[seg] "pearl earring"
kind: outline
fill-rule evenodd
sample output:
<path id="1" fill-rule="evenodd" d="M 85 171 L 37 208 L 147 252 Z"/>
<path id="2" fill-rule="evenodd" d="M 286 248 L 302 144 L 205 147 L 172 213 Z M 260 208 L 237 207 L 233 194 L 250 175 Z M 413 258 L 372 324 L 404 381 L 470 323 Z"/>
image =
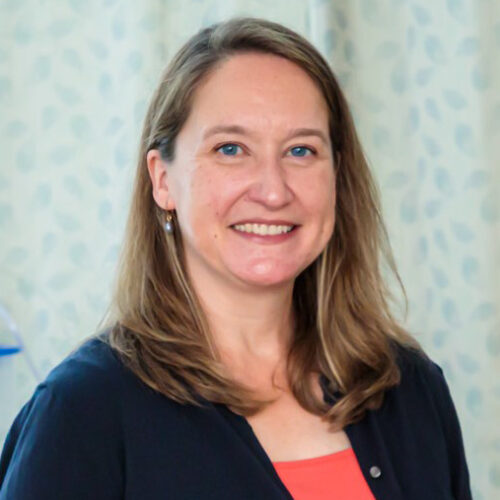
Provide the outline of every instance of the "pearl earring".
<path id="1" fill-rule="evenodd" d="M 173 225 L 172 219 L 173 219 L 172 215 L 170 211 L 167 211 L 166 216 L 166 221 L 164 225 L 164 227 L 165 231 L 169 234 L 173 233 L 174 228 Z"/>

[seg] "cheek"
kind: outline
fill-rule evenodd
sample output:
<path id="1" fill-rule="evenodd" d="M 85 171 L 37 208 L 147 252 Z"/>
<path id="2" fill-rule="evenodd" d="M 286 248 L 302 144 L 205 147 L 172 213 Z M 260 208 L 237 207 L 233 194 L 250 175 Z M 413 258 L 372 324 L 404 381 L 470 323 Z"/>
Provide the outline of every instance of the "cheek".
<path id="1" fill-rule="evenodd" d="M 324 220 L 325 222 L 334 217 L 336 196 L 335 187 L 335 179 L 332 167 L 328 167 L 320 170 L 313 174 L 296 179 L 297 193 L 301 193 L 302 203 L 310 214 L 318 218 L 318 221 Z"/>
<path id="2" fill-rule="evenodd" d="M 230 223 L 225 217 L 238 195 L 238 186 L 226 175 L 222 175 L 211 170 L 201 168 L 197 174 L 192 178 L 190 186 L 190 218 L 194 233 L 199 237 L 205 240 L 216 239 L 220 237 L 220 232 L 224 227 Z"/>

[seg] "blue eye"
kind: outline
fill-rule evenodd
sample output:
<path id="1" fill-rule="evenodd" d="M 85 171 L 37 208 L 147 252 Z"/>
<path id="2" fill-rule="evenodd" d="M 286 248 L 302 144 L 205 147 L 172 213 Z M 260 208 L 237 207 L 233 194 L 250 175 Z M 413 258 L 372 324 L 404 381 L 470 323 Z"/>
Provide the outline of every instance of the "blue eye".
<path id="1" fill-rule="evenodd" d="M 239 145 L 231 143 L 230 143 L 222 145 L 215 151 L 221 151 L 224 155 L 229 156 L 234 156 L 238 153 L 238 148 L 241 149 Z"/>
<path id="2" fill-rule="evenodd" d="M 307 153 L 313 154 L 313 152 L 311 149 L 304 146 L 299 146 L 289 149 L 292 154 L 292 156 L 298 157 L 302 157 L 307 156 Z"/>

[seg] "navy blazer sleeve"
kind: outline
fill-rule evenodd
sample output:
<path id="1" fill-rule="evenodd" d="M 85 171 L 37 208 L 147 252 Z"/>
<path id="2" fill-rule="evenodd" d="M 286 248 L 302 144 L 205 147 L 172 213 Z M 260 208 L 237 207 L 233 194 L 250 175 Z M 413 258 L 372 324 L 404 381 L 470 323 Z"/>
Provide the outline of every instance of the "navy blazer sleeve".
<path id="1" fill-rule="evenodd" d="M 109 395 L 103 399 L 100 395 L 87 394 L 89 385 L 80 381 L 77 371 L 73 371 L 71 365 L 66 365 L 57 383 L 42 383 L 36 390 L 30 401 L 24 406 L 16 418 L 7 437 L 0 461 L 0 500 L 33 500 L 64 499 L 81 500 L 85 499 L 108 500 L 123 498 L 123 492 L 121 487 L 123 483 L 119 434 L 119 418 Z M 99 384 L 92 384 L 92 388 L 107 386 L 104 380 Z M 102 401 L 110 401 L 105 406 Z"/>

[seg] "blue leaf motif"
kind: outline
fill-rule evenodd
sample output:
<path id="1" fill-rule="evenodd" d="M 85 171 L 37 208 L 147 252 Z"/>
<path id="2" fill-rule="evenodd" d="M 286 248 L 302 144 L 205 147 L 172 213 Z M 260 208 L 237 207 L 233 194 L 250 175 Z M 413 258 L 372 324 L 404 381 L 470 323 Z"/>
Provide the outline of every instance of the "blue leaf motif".
<path id="1" fill-rule="evenodd" d="M 404 222 L 408 223 L 412 223 L 416 220 L 417 216 L 417 206 L 415 193 L 409 193 L 408 195 L 403 197 L 400 207 L 400 212 L 401 218 Z"/>
<path id="2" fill-rule="evenodd" d="M 88 140 L 90 136 L 91 127 L 89 121 L 87 117 L 83 115 L 76 115 L 71 118 L 71 129 L 75 137 L 84 140 Z"/>
<path id="3" fill-rule="evenodd" d="M 51 70 L 51 59 L 47 56 L 40 56 L 34 61 L 33 68 L 33 74 L 35 79 L 39 81 L 46 79 L 49 75 Z"/>
<path id="4" fill-rule="evenodd" d="M 354 44 L 351 40 L 346 40 L 344 44 L 344 56 L 346 61 L 352 65 L 356 63 L 357 56 L 356 51 Z"/>
<path id="5" fill-rule="evenodd" d="M 429 12 L 424 8 L 416 4 L 413 8 L 413 13 L 417 22 L 420 26 L 423 26 L 428 25 L 431 19 Z"/>
<path id="6" fill-rule="evenodd" d="M 124 21 L 122 17 L 117 17 L 113 20 L 112 24 L 111 29 L 112 34 L 115 39 L 116 40 L 120 40 L 124 38 L 125 34 L 125 28 Z"/>
<path id="7" fill-rule="evenodd" d="M 476 285 L 478 280 L 479 266 L 478 262 L 476 258 L 471 256 L 467 256 L 469 257 L 464 258 L 462 265 L 462 274 L 465 281 L 470 284 Z"/>
<path id="8" fill-rule="evenodd" d="M 481 412 L 482 400 L 483 399 L 481 390 L 477 388 L 472 388 L 467 392 L 466 399 L 466 406 L 469 411 L 475 416 L 479 416 Z"/>
<path id="9" fill-rule="evenodd" d="M 106 200 L 102 202 L 101 203 L 99 207 L 99 218 L 102 223 L 106 223 L 110 218 L 112 214 L 112 206 L 110 202 Z"/>
<path id="10" fill-rule="evenodd" d="M 104 43 L 103 43 L 99 40 L 92 40 L 87 44 L 89 44 L 89 48 L 92 54 L 97 58 L 102 60 L 108 57 L 108 49 Z"/>
<path id="11" fill-rule="evenodd" d="M 496 488 L 500 488 L 500 467 L 495 464 L 491 464 L 489 468 L 489 473 L 488 475 L 490 483 Z"/>
<path id="12" fill-rule="evenodd" d="M 35 313 L 34 326 L 36 327 L 33 329 L 39 332 L 46 332 L 49 324 L 49 314 L 47 310 L 43 309 L 42 310 L 38 310 L 36 314 Z"/>
<path id="13" fill-rule="evenodd" d="M 330 54 L 336 49 L 337 45 L 337 36 L 335 30 L 331 29 L 328 29 L 325 34 L 324 37 L 324 43 L 325 49 L 327 54 Z"/>
<path id="14" fill-rule="evenodd" d="M 496 356 L 500 355 L 500 327 L 495 330 L 489 333 L 486 339 L 486 350 L 490 356 Z"/>
<path id="15" fill-rule="evenodd" d="M 52 193 L 51 186 L 47 184 L 40 184 L 37 188 L 34 194 L 33 198 L 34 204 L 38 207 L 45 207 L 49 205 L 52 197 Z"/>
<path id="16" fill-rule="evenodd" d="M 67 66 L 77 69 L 81 69 L 82 65 L 82 62 L 80 54 L 74 49 L 65 49 L 62 55 L 62 59 Z"/>
<path id="17" fill-rule="evenodd" d="M 451 180 L 448 170 L 442 167 L 436 167 L 434 174 L 434 178 L 436 187 L 445 195 L 451 195 L 454 191 Z"/>
<path id="18" fill-rule="evenodd" d="M 463 223 L 459 222 L 452 222 L 451 225 L 452 230 L 457 240 L 465 243 L 473 240 L 475 236 L 472 230 L 467 226 Z"/>
<path id="19" fill-rule="evenodd" d="M 140 71 L 141 67 L 142 67 L 143 61 L 141 53 L 137 51 L 134 51 L 130 53 L 129 54 L 126 61 L 127 66 L 130 71 L 134 73 Z"/>
<path id="20" fill-rule="evenodd" d="M 114 263 L 117 261 L 119 254 L 120 249 L 119 245 L 115 244 L 113 244 L 108 248 L 104 261 L 107 263 Z"/>
<path id="21" fill-rule="evenodd" d="M 446 59 L 443 48 L 441 42 L 438 37 L 434 36 L 428 36 L 425 41 L 424 45 L 425 47 L 425 51 L 429 59 L 433 62 L 437 64 L 443 64 Z"/>
<path id="22" fill-rule="evenodd" d="M 431 157 L 435 157 L 440 155 L 441 153 L 441 148 L 437 142 L 432 138 L 428 136 L 424 136 L 422 139 L 424 144 L 425 149 L 429 156 Z"/>
<path id="23" fill-rule="evenodd" d="M 433 68 L 428 67 L 430 68 L 422 68 L 417 71 L 415 78 L 416 83 L 420 86 L 425 86 L 430 80 L 434 72 Z"/>
<path id="24" fill-rule="evenodd" d="M 4 259 L 3 264 L 7 267 L 13 266 L 17 266 L 23 264 L 26 260 L 28 256 L 28 252 L 27 249 L 19 246 L 13 246 L 7 253 Z"/>
<path id="25" fill-rule="evenodd" d="M 32 149 L 28 143 L 21 146 L 16 155 L 16 169 L 22 172 L 27 172 L 33 169 L 35 165 L 35 159 L 32 153 Z"/>
<path id="26" fill-rule="evenodd" d="M 109 74 L 107 73 L 103 73 L 100 77 L 98 86 L 100 95 L 106 98 L 111 96 L 111 94 L 113 90 L 112 80 Z"/>
<path id="27" fill-rule="evenodd" d="M 470 16 L 465 11 L 465 7 L 464 0 L 447 0 L 446 2 L 448 10 L 451 16 L 460 21 L 466 21 Z"/>
<path id="28" fill-rule="evenodd" d="M 480 214 L 483 221 L 489 223 L 494 223 L 498 221 L 500 217 L 500 211 L 498 199 L 492 193 L 487 195 L 482 199 L 480 207 Z"/>
<path id="29" fill-rule="evenodd" d="M 70 258 L 75 265 L 81 265 L 85 263 L 88 257 L 88 253 L 86 245 L 82 242 L 78 242 L 70 246 L 68 253 Z"/>
<path id="30" fill-rule="evenodd" d="M 9 204 L 5 203 L 0 203 L 0 226 L 2 226 L 12 219 L 12 208 Z"/>
<path id="31" fill-rule="evenodd" d="M 56 94 L 63 103 L 71 106 L 81 101 L 80 97 L 76 91 L 72 88 L 58 84 L 56 84 L 55 87 Z"/>
<path id="32" fill-rule="evenodd" d="M 420 116 L 418 108 L 416 106 L 412 106 L 409 111 L 408 118 L 408 122 L 407 129 L 410 134 L 412 134 L 417 131 L 419 126 L 420 120 Z"/>
<path id="33" fill-rule="evenodd" d="M 111 118 L 108 123 L 105 131 L 106 135 L 113 135 L 122 127 L 124 122 L 121 118 L 115 116 L 115 117 Z"/>
<path id="34" fill-rule="evenodd" d="M 458 148 L 466 154 L 472 157 L 476 152 L 476 148 L 472 130 L 470 126 L 463 124 L 458 124 L 455 130 L 455 142 Z"/>
<path id="35" fill-rule="evenodd" d="M 448 89 L 443 91 L 443 95 L 445 100 L 450 107 L 457 110 L 464 108 L 466 105 L 466 101 L 464 97 L 458 92 L 452 89 Z"/>
<path id="36" fill-rule="evenodd" d="M 43 108 L 42 113 L 41 120 L 42 118 L 42 125 L 44 129 L 48 129 L 56 120 L 58 116 L 58 110 L 53 106 L 47 106 Z"/>
<path id="37" fill-rule="evenodd" d="M 432 334 L 432 339 L 434 346 L 439 348 L 443 346 L 445 344 L 446 340 L 449 335 L 449 332 L 445 330 L 437 330 Z"/>
<path id="38" fill-rule="evenodd" d="M 457 308 L 454 300 L 450 299 L 444 299 L 442 306 L 442 313 L 445 320 L 452 326 L 456 327 L 460 326 L 460 322 Z"/>
<path id="39" fill-rule="evenodd" d="M 418 243 L 418 248 L 419 258 L 420 262 L 425 261 L 428 256 L 428 243 L 426 237 L 421 237 L 419 238 Z"/>
<path id="40" fill-rule="evenodd" d="M 9 78 L 0 76 L 0 99 L 9 94 L 12 88 L 12 84 L 10 79 Z"/>
<path id="41" fill-rule="evenodd" d="M 103 187 L 109 184 L 109 177 L 105 170 L 101 168 L 92 168 L 91 170 L 90 168 L 90 173 L 91 177 L 96 184 Z"/>
<path id="42" fill-rule="evenodd" d="M 486 90 L 489 86 L 489 78 L 486 74 L 483 68 L 476 66 L 472 71 L 471 75 L 471 79 L 472 83 L 476 90 L 480 92 Z"/>
<path id="43" fill-rule="evenodd" d="M 27 130 L 28 128 L 25 122 L 24 122 L 20 120 L 13 120 L 9 122 L 8 122 L 6 128 L 5 126 L 5 131 L 7 135 L 13 138 L 17 138 L 24 134 Z"/>
<path id="44" fill-rule="evenodd" d="M 480 188 L 486 186 L 489 180 L 489 176 L 487 171 L 479 169 L 475 169 L 469 176 L 465 183 L 465 188 L 467 189 L 476 188 Z"/>
<path id="45" fill-rule="evenodd" d="M 459 353 L 457 357 L 458 359 L 458 365 L 463 372 L 470 374 L 475 374 L 479 369 L 479 362 L 467 354 Z"/>
<path id="46" fill-rule="evenodd" d="M 63 182 L 63 186 L 66 192 L 75 197 L 81 198 L 83 191 L 80 183 L 77 178 L 72 175 L 64 176 Z"/>
<path id="47" fill-rule="evenodd" d="M 58 165 L 62 165 L 66 163 L 70 160 L 73 155 L 73 149 L 68 146 L 59 146 L 53 149 L 50 154 L 50 158 L 54 163 Z"/>
<path id="48" fill-rule="evenodd" d="M 482 321 L 487 320 L 494 316 L 497 312 L 497 309 L 494 303 L 488 302 L 484 302 L 479 304 L 472 314 L 471 318 L 474 320 L 480 320 Z"/>
<path id="49" fill-rule="evenodd" d="M 17 289 L 22 298 L 26 300 L 29 300 L 33 298 L 35 289 L 34 288 L 33 283 L 25 278 L 19 278 L 17 284 Z"/>
<path id="50" fill-rule="evenodd" d="M 430 117 L 437 121 L 441 121 L 441 114 L 439 110 L 439 108 L 435 100 L 431 98 L 427 98 L 425 101 L 424 105 L 427 112 Z"/>
<path id="51" fill-rule="evenodd" d="M 396 64 L 391 72 L 390 80 L 391 84 L 391 88 L 398 94 L 402 94 L 407 88 L 408 84 L 408 79 L 405 66 L 403 62 L 400 62 Z"/>
<path id="52" fill-rule="evenodd" d="M 435 243 L 444 253 L 448 253 L 449 247 L 448 249 L 448 244 L 445 236 L 442 230 L 440 229 L 436 229 L 433 234 Z"/>
<path id="53" fill-rule="evenodd" d="M 78 314 L 76 308 L 74 304 L 70 302 L 64 302 L 60 310 L 61 316 L 65 319 L 69 321 L 74 324 L 77 324 L 79 319 Z"/>
<path id="54" fill-rule="evenodd" d="M 448 286 L 449 282 L 449 281 L 446 275 L 443 270 L 435 267 L 432 267 L 432 272 L 434 279 L 434 281 L 439 288 L 444 288 Z"/>
<path id="55" fill-rule="evenodd" d="M 43 238 L 42 239 L 42 252 L 45 257 L 54 250 L 57 244 L 57 237 L 55 233 L 51 232 L 44 234 Z"/>
<path id="56" fill-rule="evenodd" d="M 437 215 L 441 207 L 441 201 L 436 199 L 426 200 L 424 207 L 425 214 L 430 218 L 431 218 Z"/>
<path id="57" fill-rule="evenodd" d="M 480 46 L 478 38 L 474 37 L 465 37 L 460 43 L 457 49 L 457 55 L 461 56 L 465 56 L 474 55 L 479 51 Z"/>
<path id="58" fill-rule="evenodd" d="M 76 217 L 66 213 L 55 213 L 55 220 L 58 226 L 65 231 L 70 232 L 80 229 L 80 223 Z"/>
<path id="59" fill-rule="evenodd" d="M 337 24 L 338 25 L 340 29 L 344 30 L 347 28 L 348 24 L 348 19 L 345 13 L 345 12 L 340 9 L 336 9 L 335 13 L 335 17 Z"/>

